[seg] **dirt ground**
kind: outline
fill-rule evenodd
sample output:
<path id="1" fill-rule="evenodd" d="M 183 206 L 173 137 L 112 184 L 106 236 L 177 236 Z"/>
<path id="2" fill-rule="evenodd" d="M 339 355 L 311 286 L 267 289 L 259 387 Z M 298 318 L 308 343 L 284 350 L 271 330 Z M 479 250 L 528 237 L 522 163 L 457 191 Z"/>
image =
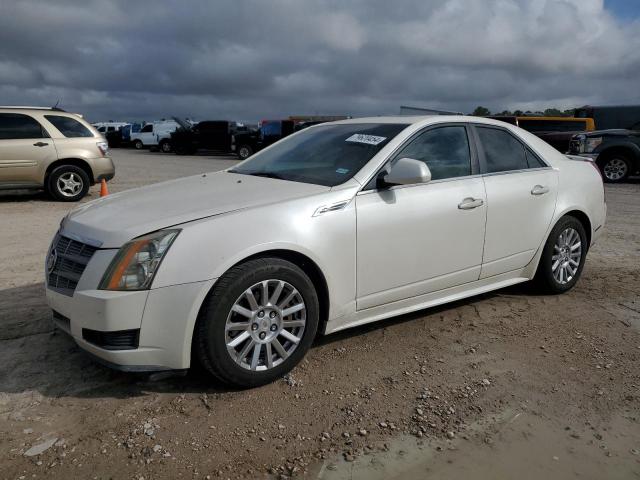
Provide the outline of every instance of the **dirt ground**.
<path id="1" fill-rule="evenodd" d="M 319 339 L 304 361 L 287 378 L 256 390 L 234 391 L 217 384 L 197 370 L 182 376 L 123 374 L 106 369 L 85 356 L 68 336 L 53 330 L 43 292 L 43 266 L 46 250 L 59 222 L 71 205 L 51 202 L 42 194 L 0 194 L 0 479 L 48 478 L 52 479 L 273 478 L 367 479 L 542 478 L 640 479 L 640 181 L 623 185 L 607 187 L 608 219 L 604 236 L 589 254 L 582 278 L 574 290 L 562 296 L 542 296 L 522 285 Z M 112 191 L 230 166 L 234 160 L 208 156 L 188 157 L 116 150 L 117 177 L 108 185 Z"/>

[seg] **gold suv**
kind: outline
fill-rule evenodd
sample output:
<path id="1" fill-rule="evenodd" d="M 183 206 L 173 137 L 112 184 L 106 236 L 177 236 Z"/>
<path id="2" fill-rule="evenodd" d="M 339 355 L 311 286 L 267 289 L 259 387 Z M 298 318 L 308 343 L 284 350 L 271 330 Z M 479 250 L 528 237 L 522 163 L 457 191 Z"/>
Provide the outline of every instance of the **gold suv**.
<path id="1" fill-rule="evenodd" d="M 56 108 L 20 107 L 0 107 L 0 190 L 15 189 L 45 189 L 51 196 L 60 201 L 77 201 L 86 195 L 90 186 L 104 179 L 108 181 L 114 177 L 115 171 L 113 163 L 109 155 L 107 142 L 94 128 L 78 115 L 66 112 Z"/>

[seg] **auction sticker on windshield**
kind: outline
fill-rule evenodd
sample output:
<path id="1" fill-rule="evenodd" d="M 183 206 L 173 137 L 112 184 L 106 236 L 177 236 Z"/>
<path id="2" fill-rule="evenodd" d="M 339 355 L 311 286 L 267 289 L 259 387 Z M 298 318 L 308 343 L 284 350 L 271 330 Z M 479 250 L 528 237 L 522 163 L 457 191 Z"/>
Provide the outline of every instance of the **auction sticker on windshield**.
<path id="1" fill-rule="evenodd" d="M 362 143 L 372 145 L 377 145 L 386 140 L 386 137 L 377 136 L 373 135 L 359 134 L 354 134 L 348 138 L 344 141 L 351 142 Z"/>

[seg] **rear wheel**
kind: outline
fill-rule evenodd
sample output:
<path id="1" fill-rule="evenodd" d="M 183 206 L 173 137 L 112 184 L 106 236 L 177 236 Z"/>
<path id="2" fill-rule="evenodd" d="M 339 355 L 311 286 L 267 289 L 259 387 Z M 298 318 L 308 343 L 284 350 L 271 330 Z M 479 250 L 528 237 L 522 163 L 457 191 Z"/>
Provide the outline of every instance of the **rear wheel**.
<path id="1" fill-rule="evenodd" d="M 57 200 L 66 202 L 77 201 L 84 197 L 88 191 L 90 184 L 90 179 L 86 172 L 81 168 L 75 165 L 62 165 L 54 169 L 48 176 L 46 188 L 48 193 Z"/>
<path id="2" fill-rule="evenodd" d="M 160 144 L 159 146 L 161 151 L 164 153 L 170 153 L 172 150 L 171 143 L 167 140 L 163 140 Z"/>
<path id="3" fill-rule="evenodd" d="M 263 258 L 249 261 L 233 268 L 219 280 L 203 305 L 194 334 L 194 347 L 197 357 L 206 370 L 225 383 L 243 387 L 253 387 L 269 383 L 290 371 L 303 357 L 311 345 L 317 330 L 319 318 L 319 304 L 317 294 L 309 277 L 293 263 L 277 258 Z"/>
<path id="4" fill-rule="evenodd" d="M 141 150 L 143 147 L 143 143 L 140 139 L 134 141 L 134 148 L 138 150 Z"/>
<path id="5" fill-rule="evenodd" d="M 616 154 L 606 158 L 600 162 L 600 167 L 605 181 L 611 183 L 616 183 L 624 181 L 628 177 L 630 170 L 630 161 L 623 155 Z"/>
<path id="6" fill-rule="evenodd" d="M 542 254 L 536 275 L 537 283 L 546 291 L 550 293 L 562 293 L 571 289 L 577 282 L 581 274 L 588 247 L 586 234 L 582 223 L 572 216 L 567 216 L 560 219 L 549 235 Z"/>

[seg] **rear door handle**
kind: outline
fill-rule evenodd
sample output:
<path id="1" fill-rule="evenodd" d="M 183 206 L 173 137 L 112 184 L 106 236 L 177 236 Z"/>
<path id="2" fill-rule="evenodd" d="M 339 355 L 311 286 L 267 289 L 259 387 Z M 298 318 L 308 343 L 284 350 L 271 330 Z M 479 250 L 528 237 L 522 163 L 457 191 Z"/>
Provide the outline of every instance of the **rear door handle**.
<path id="1" fill-rule="evenodd" d="M 549 192 L 549 188 L 545 186 L 539 185 L 535 185 L 531 191 L 532 196 L 533 195 L 541 195 L 545 194 Z"/>
<path id="2" fill-rule="evenodd" d="M 475 199 L 471 197 L 468 197 L 463 200 L 459 205 L 458 203 L 458 209 L 464 210 L 468 210 L 476 208 L 482 206 L 484 203 L 482 199 Z"/>
<path id="3" fill-rule="evenodd" d="M 48 143 L 42 142 L 37 142 L 32 145 L 39 147 L 43 147 L 48 145 Z"/>

